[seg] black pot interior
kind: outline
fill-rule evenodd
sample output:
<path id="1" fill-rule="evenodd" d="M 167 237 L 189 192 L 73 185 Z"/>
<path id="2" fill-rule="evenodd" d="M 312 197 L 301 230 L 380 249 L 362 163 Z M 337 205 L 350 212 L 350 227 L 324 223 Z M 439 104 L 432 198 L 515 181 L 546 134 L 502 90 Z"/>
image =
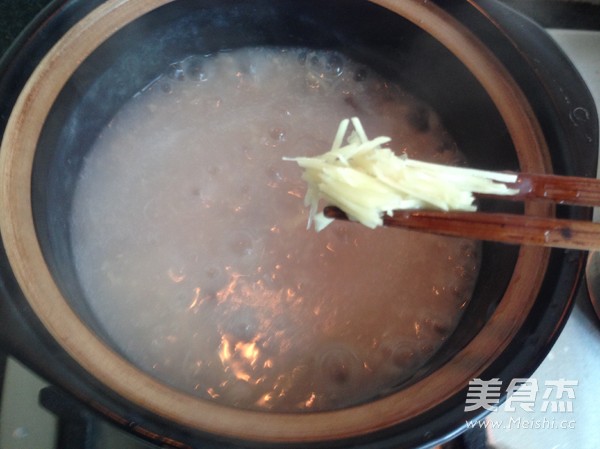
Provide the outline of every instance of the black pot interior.
<path id="1" fill-rule="evenodd" d="M 345 1 L 342 8 L 337 2 L 279 0 L 243 0 L 181 0 L 165 6 L 127 26 L 101 46 L 84 62 L 61 92 L 45 124 L 34 163 L 33 186 L 33 211 L 39 239 L 47 262 L 56 281 L 73 308 L 98 335 L 114 347 L 111 340 L 88 309 L 75 272 L 69 236 L 69 215 L 74 188 L 86 154 L 102 129 L 126 101 L 164 72 L 170 64 L 191 55 L 206 54 L 244 46 L 286 46 L 337 49 L 386 76 L 429 104 L 439 115 L 471 165 L 482 168 L 502 170 L 518 169 L 518 164 L 514 149 L 506 128 L 494 105 L 480 85 L 462 64 L 439 43 L 410 22 L 374 4 L 356 0 Z M 473 338 L 499 302 L 512 275 L 519 248 L 487 243 L 483 245 L 482 266 L 475 293 L 460 325 L 438 354 L 413 380 L 424 376 L 448 359 Z M 491 205 L 482 204 L 485 210 Z"/>

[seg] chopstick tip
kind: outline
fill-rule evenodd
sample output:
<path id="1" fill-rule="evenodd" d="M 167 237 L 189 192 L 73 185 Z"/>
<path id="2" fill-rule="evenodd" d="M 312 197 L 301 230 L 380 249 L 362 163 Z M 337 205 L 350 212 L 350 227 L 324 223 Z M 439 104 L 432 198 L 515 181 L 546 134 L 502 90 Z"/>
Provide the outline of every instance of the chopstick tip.
<path id="1" fill-rule="evenodd" d="M 347 214 L 339 208 L 338 207 L 329 205 L 329 206 L 324 207 L 323 211 L 323 215 L 328 218 L 337 219 L 347 220 L 348 218 Z"/>

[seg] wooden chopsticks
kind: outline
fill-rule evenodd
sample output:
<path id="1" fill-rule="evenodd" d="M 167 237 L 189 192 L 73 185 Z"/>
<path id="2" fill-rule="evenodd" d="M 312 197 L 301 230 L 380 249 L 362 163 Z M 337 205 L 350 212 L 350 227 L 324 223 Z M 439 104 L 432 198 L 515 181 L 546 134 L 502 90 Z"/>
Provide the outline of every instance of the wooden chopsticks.
<path id="1" fill-rule="evenodd" d="M 404 228 L 429 232 L 443 235 L 501 242 L 510 244 L 531 245 L 582 250 L 600 250 L 600 223 L 524 215 L 498 213 L 415 210 L 407 211 L 395 211 L 393 215 L 383 217 L 384 226 Z M 584 206 L 600 206 L 600 180 L 591 178 L 569 177 L 565 176 L 528 174 L 518 174 L 518 181 L 507 186 L 519 189 L 519 194 L 512 196 L 481 195 L 487 198 L 516 201 L 533 200 L 550 201 L 554 203 Z M 346 214 L 337 207 L 329 206 L 323 210 L 326 217 L 339 219 L 347 219 Z"/>
<path id="2" fill-rule="evenodd" d="M 600 206 L 600 180 L 592 178 L 572 177 L 567 176 L 520 173 L 516 182 L 506 184 L 510 188 L 515 188 L 519 190 L 519 194 L 511 196 L 502 197 L 501 199 L 522 201 L 528 199 L 541 199 L 551 201 L 560 204 L 564 204 L 586 206 Z M 494 197 L 500 199 L 500 196 Z"/>

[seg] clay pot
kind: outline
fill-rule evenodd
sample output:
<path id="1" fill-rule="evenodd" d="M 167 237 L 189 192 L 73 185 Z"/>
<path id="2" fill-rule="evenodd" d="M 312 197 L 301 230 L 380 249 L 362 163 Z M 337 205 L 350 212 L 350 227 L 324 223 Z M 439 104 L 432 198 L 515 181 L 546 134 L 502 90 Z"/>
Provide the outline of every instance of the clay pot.
<path id="1" fill-rule="evenodd" d="M 16 356 L 115 422 L 157 442 L 179 445 L 224 441 L 242 446 L 410 447 L 431 444 L 462 430 L 465 420 L 478 417 L 478 413 L 464 413 L 467 385 L 472 378 L 502 378 L 505 389 L 512 378 L 529 376 L 544 357 L 567 316 L 582 267 L 581 253 L 484 243 L 481 273 L 474 295 L 459 327 L 430 363 L 392 392 L 355 407 L 320 413 L 282 414 L 241 410 L 206 401 L 174 389 L 135 367 L 112 347 L 89 312 L 75 274 L 69 242 L 68 216 L 75 182 L 87 151 L 104 125 L 125 102 L 172 63 L 190 55 L 256 45 L 303 46 L 340 49 L 380 71 L 432 105 L 473 166 L 489 169 L 594 176 L 597 133 L 593 104 L 585 87 L 564 56 L 541 30 L 495 1 L 467 2 L 438 2 L 417 0 L 331 1 L 278 0 L 222 1 L 110 0 L 57 3 L 14 50 L 2 74 L 2 95 L 9 99 L 3 111 L 4 132 L 0 156 L 0 224 L 3 245 L 2 272 L 3 341 Z M 524 205 L 482 203 L 482 208 L 535 215 L 588 219 L 590 211 L 537 203 Z M 551 60 L 561 76 L 550 77 L 544 64 Z"/>

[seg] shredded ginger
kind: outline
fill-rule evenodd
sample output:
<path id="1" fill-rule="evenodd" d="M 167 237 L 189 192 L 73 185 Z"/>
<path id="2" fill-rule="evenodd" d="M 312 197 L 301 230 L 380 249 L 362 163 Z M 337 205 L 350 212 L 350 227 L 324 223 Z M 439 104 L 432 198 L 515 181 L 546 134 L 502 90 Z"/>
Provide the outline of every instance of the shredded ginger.
<path id="1" fill-rule="evenodd" d="M 318 209 L 321 200 L 344 211 L 350 220 L 356 221 L 372 229 L 383 224 L 383 215 L 392 215 L 394 210 L 411 210 L 420 209 L 450 211 L 476 211 L 474 193 L 504 195 L 515 195 L 519 190 L 509 188 L 506 183 L 515 183 L 518 175 L 429 163 L 410 159 L 404 154 L 399 156 L 383 145 L 390 143 L 392 138 L 382 136 L 369 140 L 358 118 L 342 120 L 330 151 L 317 157 L 297 157 L 283 159 L 297 162 L 304 170 L 302 177 L 309 185 L 304 201 L 309 208 L 308 229 L 313 222 L 316 230 L 320 232 L 334 220 L 324 216 Z M 350 123 L 353 127 L 344 144 Z"/>

